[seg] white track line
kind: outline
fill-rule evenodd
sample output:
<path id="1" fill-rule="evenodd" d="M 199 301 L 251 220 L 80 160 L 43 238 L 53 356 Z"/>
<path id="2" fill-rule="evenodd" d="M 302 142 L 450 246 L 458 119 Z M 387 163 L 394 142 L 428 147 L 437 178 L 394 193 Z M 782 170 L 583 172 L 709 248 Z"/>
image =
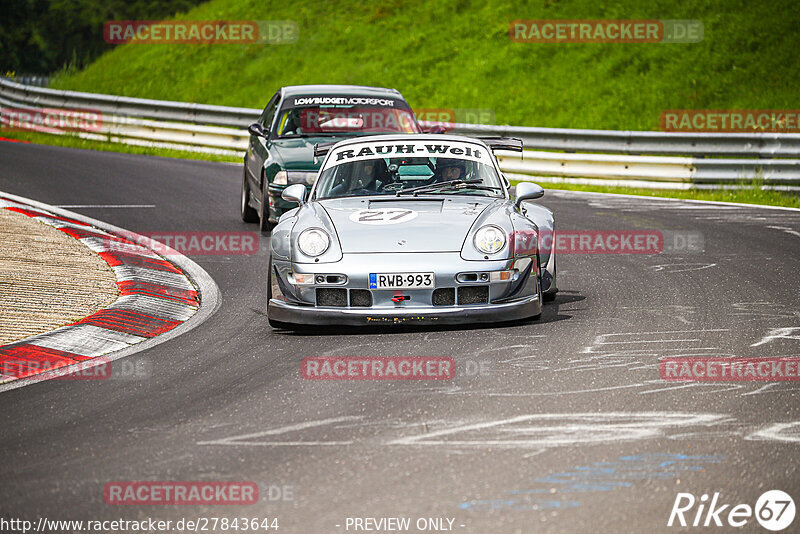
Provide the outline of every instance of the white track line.
<path id="1" fill-rule="evenodd" d="M 685 199 L 666 197 L 662 197 L 639 195 L 632 195 L 612 193 L 591 192 L 553 189 L 546 189 L 546 195 L 548 191 L 554 196 L 565 198 L 572 196 L 593 196 L 616 197 L 643 200 L 648 200 L 665 201 L 677 203 L 689 203 L 714 206 L 736 206 L 750 208 L 755 208 L 790 211 L 800 211 L 800 208 L 754 204 L 690 199 Z"/>

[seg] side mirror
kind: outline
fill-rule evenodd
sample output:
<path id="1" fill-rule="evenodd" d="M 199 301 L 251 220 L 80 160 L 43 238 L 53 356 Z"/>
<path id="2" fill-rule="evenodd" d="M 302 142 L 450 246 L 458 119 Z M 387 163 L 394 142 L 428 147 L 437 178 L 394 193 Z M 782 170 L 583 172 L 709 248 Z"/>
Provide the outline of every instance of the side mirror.
<path id="1" fill-rule="evenodd" d="M 291 202 L 295 202 L 299 204 L 299 205 L 303 205 L 305 201 L 306 191 L 306 186 L 303 184 L 294 184 L 289 186 L 284 189 L 281 195 L 282 199 Z"/>
<path id="2" fill-rule="evenodd" d="M 530 182 L 520 182 L 516 187 L 516 194 L 515 205 L 519 206 L 523 201 L 541 198 L 544 194 L 544 189 L 537 184 Z"/>
<path id="3" fill-rule="evenodd" d="M 263 128 L 258 122 L 252 124 L 248 127 L 248 131 L 251 135 L 261 137 L 266 137 L 266 133 L 265 133 Z"/>

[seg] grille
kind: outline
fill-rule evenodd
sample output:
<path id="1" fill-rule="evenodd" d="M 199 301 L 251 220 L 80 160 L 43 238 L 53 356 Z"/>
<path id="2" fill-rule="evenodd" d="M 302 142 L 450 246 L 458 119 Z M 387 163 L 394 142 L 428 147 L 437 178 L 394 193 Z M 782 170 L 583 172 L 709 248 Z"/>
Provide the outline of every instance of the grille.
<path id="1" fill-rule="evenodd" d="M 372 307 L 372 295 L 369 290 L 357 289 L 350 289 L 350 307 Z"/>
<path id="2" fill-rule="evenodd" d="M 489 286 L 472 286 L 470 287 L 460 287 L 458 290 L 458 304 L 461 305 L 477 304 L 482 303 L 488 303 L 489 293 Z"/>
<path id="3" fill-rule="evenodd" d="M 317 288 L 316 291 L 317 306 L 322 306 L 347 307 L 347 291 L 343 288 Z"/>
<path id="4" fill-rule="evenodd" d="M 438 306 L 451 306 L 455 304 L 455 288 L 440 288 L 433 291 L 432 300 L 433 305 Z"/>

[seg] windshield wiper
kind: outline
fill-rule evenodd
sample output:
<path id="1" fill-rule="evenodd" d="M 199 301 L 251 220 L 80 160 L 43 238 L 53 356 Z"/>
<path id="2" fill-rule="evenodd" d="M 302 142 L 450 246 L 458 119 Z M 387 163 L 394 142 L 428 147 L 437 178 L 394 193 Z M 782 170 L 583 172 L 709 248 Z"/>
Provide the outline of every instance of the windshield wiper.
<path id="1" fill-rule="evenodd" d="M 446 188 L 449 189 L 456 189 L 455 193 L 456 192 L 483 191 L 488 191 L 492 192 L 501 191 L 501 189 L 496 187 L 480 185 L 468 185 L 463 187 L 459 186 L 456 186 L 452 188 Z"/>
<path id="2" fill-rule="evenodd" d="M 418 192 L 433 191 L 444 188 L 455 187 L 461 187 L 468 186 L 472 184 L 478 184 L 483 181 L 479 179 L 475 179 L 467 180 L 458 179 L 449 181 L 435 183 L 402 190 L 396 192 L 396 196 L 406 193 L 414 193 L 415 197 Z"/>
<path id="3" fill-rule="evenodd" d="M 433 184 L 397 191 L 396 196 L 400 196 L 400 194 L 409 192 L 416 196 L 420 193 L 431 192 L 436 192 L 446 190 L 454 190 L 454 192 L 471 191 L 485 191 L 494 192 L 501 191 L 501 188 L 482 185 L 476 185 L 481 183 L 481 179 L 475 179 L 471 180 L 455 180 L 448 182 L 444 182 Z"/>

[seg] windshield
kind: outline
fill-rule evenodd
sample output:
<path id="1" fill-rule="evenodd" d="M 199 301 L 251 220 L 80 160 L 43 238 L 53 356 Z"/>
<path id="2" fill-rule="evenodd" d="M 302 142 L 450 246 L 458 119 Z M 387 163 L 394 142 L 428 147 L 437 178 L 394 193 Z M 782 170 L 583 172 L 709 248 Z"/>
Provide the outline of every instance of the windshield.
<path id="1" fill-rule="evenodd" d="M 328 106 L 314 105 L 313 106 L 297 107 L 282 110 L 276 125 L 276 134 L 278 138 L 325 136 L 389 133 L 417 133 L 421 131 L 411 110 L 404 106 L 393 107 L 374 105 L 332 105 Z"/>
<path id="2" fill-rule="evenodd" d="M 425 144 L 419 143 L 395 145 L 368 144 L 347 146 L 350 150 L 340 149 L 328 159 L 329 163 L 321 173 L 316 185 L 315 194 L 316 199 L 378 195 L 398 195 L 449 194 L 503 197 L 502 183 L 486 149 L 480 145 L 456 142 L 445 144 Z M 368 156 L 372 152 L 390 152 L 399 147 L 403 151 L 417 155 L 386 157 Z M 454 150 L 460 157 L 453 157 Z"/>

